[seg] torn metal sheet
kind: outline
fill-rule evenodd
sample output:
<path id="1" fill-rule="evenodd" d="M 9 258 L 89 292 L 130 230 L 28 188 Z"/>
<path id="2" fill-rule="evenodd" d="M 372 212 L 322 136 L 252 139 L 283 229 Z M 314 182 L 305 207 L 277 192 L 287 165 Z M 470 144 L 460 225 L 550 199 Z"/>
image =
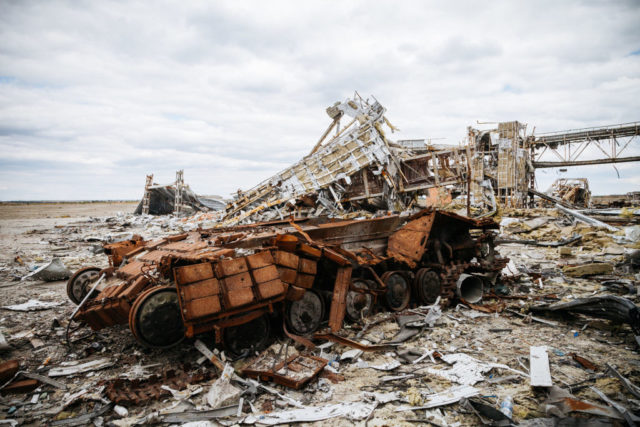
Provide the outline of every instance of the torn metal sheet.
<path id="1" fill-rule="evenodd" d="M 526 377 L 526 375 L 503 364 L 491 363 L 483 362 L 463 353 L 458 353 L 454 354 L 441 355 L 441 359 L 447 363 L 453 365 L 450 369 L 427 368 L 427 372 L 441 377 L 456 383 L 470 386 L 484 380 L 484 374 L 495 368 L 504 369 L 518 373 Z"/>
<path id="2" fill-rule="evenodd" d="M 78 361 L 60 363 L 60 366 L 50 369 L 48 373 L 50 377 L 75 375 L 76 374 L 104 369 L 112 366 L 116 363 L 114 360 L 107 358 L 101 358 L 81 363 Z"/>
<path id="3" fill-rule="evenodd" d="M 289 423 L 310 422 L 320 421 L 338 417 L 344 417 L 353 420 L 362 420 L 369 417 L 376 407 L 375 403 L 368 404 L 360 402 L 354 402 L 350 403 L 342 403 L 318 407 L 308 407 L 301 409 L 257 415 L 251 415 L 245 418 L 243 422 L 247 424 L 252 424 L 275 425 Z"/>
<path id="4" fill-rule="evenodd" d="M 329 341 L 334 342 L 360 350 L 364 352 L 383 351 L 387 351 L 395 349 L 397 345 L 389 344 L 380 344 L 376 345 L 368 344 L 363 344 L 345 337 L 340 336 L 332 333 L 326 333 L 322 334 L 315 334 L 314 339 L 326 340 Z"/>
<path id="5" fill-rule="evenodd" d="M 25 280 L 29 278 L 39 279 L 46 281 L 55 281 L 67 279 L 71 276 L 71 273 L 62 262 L 61 258 L 53 258 L 49 263 L 42 266 L 30 273 L 20 279 Z"/>

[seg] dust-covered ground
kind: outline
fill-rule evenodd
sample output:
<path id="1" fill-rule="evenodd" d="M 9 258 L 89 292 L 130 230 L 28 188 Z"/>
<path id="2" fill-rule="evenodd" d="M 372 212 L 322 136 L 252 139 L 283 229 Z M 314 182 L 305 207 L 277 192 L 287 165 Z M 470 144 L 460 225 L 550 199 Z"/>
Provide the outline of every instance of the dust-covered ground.
<path id="1" fill-rule="evenodd" d="M 605 294 L 621 295 L 638 304 L 638 275 L 625 263 L 625 257 L 638 246 L 621 231 L 616 233 L 579 224 L 566 224 L 552 211 L 529 212 L 530 217 L 551 216 L 543 226 L 524 222 L 527 212 L 514 212 L 511 219 L 504 219 L 502 233 L 511 237 L 553 241 L 579 234 L 583 236 L 560 255 L 560 249 L 511 244 L 500 246 L 500 253 L 512 259 L 517 275 L 510 286 L 510 298 L 483 301 L 485 307 L 495 307 L 497 313 L 488 313 L 462 305 L 445 308 L 439 317 L 436 306 L 403 313 L 408 316 L 436 314 L 434 323 L 413 325 L 418 334 L 390 351 L 365 352 L 352 358 L 343 358 L 350 348 L 336 344 L 313 351 L 328 360 L 332 371 L 297 391 L 271 384 L 274 389 L 307 407 L 351 403 L 364 412 L 364 416 L 353 409 L 347 416 L 319 421 L 316 425 L 414 425 L 417 420 L 429 421 L 434 425 L 480 425 L 480 419 L 468 404 L 454 403 L 431 409 L 415 409 L 431 402 L 434 394 L 462 387 L 461 382 L 476 390 L 473 397 L 497 409 L 508 395 L 513 399 L 513 422 L 525 425 L 552 425 L 561 417 L 595 418 L 599 416 L 569 411 L 548 400 L 548 390 L 531 388 L 528 374 L 530 346 L 546 346 L 553 383 L 578 399 L 608 408 L 591 386 L 628 408 L 638 410 L 640 403 L 619 381 L 607 373 L 606 363 L 637 384 L 640 379 L 640 357 L 630 326 L 588 317 L 553 317 L 536 314 L 545 323 L 534 320 L 525 308 L 534 304 Z M 72 323 L 70 332 L 71 346 L 66 345 L 65 332 L 75 305 L 66 298 L 66 280 L 50 282 L 20 278 L 57 256 L 71 272 L 86 266 L 107 267 L 107 257 L 100 253 L 102 244 L 139 234 L 146 239 L 181 232 L 189 224 L 174 218 L 143 218 L 130 215 L 136 203 L 51 204 L 0 204 L 0 307 L 36 300 L 53 305 L 40 311 L 0 310 L 0 329 L 10 347 L 0 351 L 2 361 L 19 359 L 20 370 L 46 376 L 67 362 L 103 360 L 101 369 L 55 377 L 64 387 L 41 382 L 34 391 L 2 395 L 0 418 L 22 424 L 66 423 L 70 425 L 125 425 L 160 422 L 166 414 L 208 410 L 206 395 L 218 374 L 187 339 L 173 349 L 151 350 L 138 345 L 126 324 L 97 331 Z M 108 402 L 103 388 L 118 377 L 141 381 L 170 372 L 202 375 L 180 394 L 164 390 L 162 395 L 143 402 L 124 404 L 117 411 Z M 389 342 L 401 329 L 395 316 L 382 311 L 354 325 L 347 324 L 341 334 L 374 344 Z M 274 414 L 296 408 L 284 398 L 250 388 L 245 391 L 241 415 L 215 421 L 228 425 L 256 420 L 247 415 Z M 614 266 L 613 272 L 586 278 L 571 277 L 562 273 L 563 266 L 602 261 Z M 473 357 L 454 366 L 458 376 L 452 376 L 446 357 L 459 354 Z M 276 355 L 285 339 L 281 336 L 266 352 Z M 588 370 L 576 360 L 580 356 L 595 364 L 595 370 Z M 605 424 L 624 421 L 600 416 Z M 526 424 L 540 418 L 548 419 L 547 424 Z M 239 360 L 233 366 L 240 368 L 249 361 Z M 616 279 L 624 286 L 604 285 Z M 200 337 L 212 348 L 212 338 Z"/>

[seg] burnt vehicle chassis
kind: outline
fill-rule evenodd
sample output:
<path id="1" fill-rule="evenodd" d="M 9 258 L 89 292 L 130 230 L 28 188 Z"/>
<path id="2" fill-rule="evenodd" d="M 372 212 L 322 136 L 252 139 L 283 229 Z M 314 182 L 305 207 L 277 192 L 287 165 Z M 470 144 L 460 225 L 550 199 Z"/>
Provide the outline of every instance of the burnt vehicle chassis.
<path id="1" fill-rule="evenodd" d="M 312 334 L 327 320 L 332 333 L 341 330 L 345 318 L 354 322 L 377 310 L 402 311 L 410 305 L 434 304 L 440 297 L 440 304 L 446 306 L 456 299 L 478 303 L 484 291 L 492 287 L 508 260 L 499 256 L 494 248 L 492 229 L 499 228 L 495 221 L 470 219 L 450 212 L 426 209 L 410 217 L 397 215 L 361 220 L 306 219 L 265 223 L 222 229 L 200 230 L 147 242 L 136 236 L 132 240 L 104 245 L 110 261 L 109 268 L 86 267 L 77 272 L 68 280 L 67 289 L 70 299 L 79 306 L 73 316 L 73 320 L 85 322 L 94 330 L 118 324 L 127 324 L 137 340 L 145 346 L 162 348 L 175 345 L 186 337 L 209 334 L 231 354 L 240 355 L 249 350 L 262 348 L 269 344 L 272 331 L 280 325 L 286 334 L 292 337 Z"/>

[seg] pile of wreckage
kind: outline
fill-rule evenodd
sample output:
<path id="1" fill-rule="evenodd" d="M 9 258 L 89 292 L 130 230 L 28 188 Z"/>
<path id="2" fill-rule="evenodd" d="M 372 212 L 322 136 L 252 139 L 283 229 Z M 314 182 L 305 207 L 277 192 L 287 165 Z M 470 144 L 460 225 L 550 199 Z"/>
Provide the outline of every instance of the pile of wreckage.
<path id="1" fill-rule="evenodd" d="M 164 185 L 153 182 L 153 174 L 147 175 L 143 197 L 134 212 L 137 215 L 166 215 L 170 214 L 183 215 L 191 215 L 197 212 L 204 212 L 215 211 L 223 209 L 225 204 L 221 199 L 217 198 L 199 196 L 192 191 L 189 186 L 184 183 L 184 171 L 180 170 L 176 172 L 176 179 L 174 183 Z"/>
<path id="2" fill-rule="evenodd" d="M 46 361 L 35 367 L 13 359 L 0 365 L 1 388 L 8 404 L 6 418 L 54 425 L 184 423 L 209 420 L 226 426 L 239 423 L 269 425 L 319 421 L 339 417 L 381 425 L 423 421 L 438 425 L 556 425 L 559 419 L 633 425 L 638 421 L 640 366 L 637 360 L 640 320 L 637 303 L 640 262 L 640 227 L 593 226 L 555 209 L 504 211 L 499 224 L 490 219 L 473 219 L 442 210 L 426 209 L 412 215 L 392 215 L 356 220 L 310 218 L 198 230 L 146 241 L 136 234 L 129 239 L 103 244 L 109 266 L 80 268 L 67 282 L 68 297 L 76 305 L 68 322 L 60 321 L 51 329 L 79 359 Z M 614 365 L 606 353 L 614 341 L 636 364 Z M 34 301 L 4 308 L 15 313 L 52 309 L 43 302 Z M 126 325 L 139 345 L 117 343 L 128 334 L 119 325 Z M 512 338 L 517 332 L 530 347 L 524 355 Z M 497 337 L 502 342 L 498 354 L 487 348 Z M 58 404 L 41 411 L 28 409 L 45 406 L 54 395 Z M 594 353 L 573 343 L 588 339 Z M 549 328 L 553 341 L 540 334 L 539 328 Z M 202 356 L 195 364 L 182 361 L 193 360 L 193 348 Z M 139 350 L 151 347 L 160 349 L 146 355 Z M 84 348 L 79 344 L 88 337 L 94 341 Z"/>
<path id="3" fill-rule="evenodd" d="M 528 426 L 585 425 L 636 425 L 640 414 L 640 310 L 640 224 L 640 210 L 590 209 L 587 181 L 561 181 L 549 195 L 529 189 L 533 170 L 525 126 L 517 122 L 502 123 L 492 131 L 469 130 L 470 145 L 459 147 L 429 145 L 421 141 L 390 141 L 382 128 L 394 129 L 380 104 L 356 97 L 326 109 L 332 121 L 308 157 L 238 196 L 220 211 L 186 212 L 181 170 L 167 197 L 176 216 L 169 218 L 127 215 L 87 222 L 84 226 L 130 231 L 125 239 L 104 238 L 100 249 L 107 257 L 70 273 L 59 259 L 28 274 L 24 279 L 55 280 L 70 276 L 65 290 L 74 307 L 35 299 L 1 308 L 16 314 L 59 309 L 59 315 L 39 333 L 11 331 L 8 344 L 0 333 L 2 351 L 29 350 L 29 356 L 0 363 L 0 390 L 5 398 L 4 422 L 58 425 L 233 425 L 242 424 L 275 425 L 338 419 L 375 425 L 402 424 Z M 152 191 L 145 192 L 140 211 L 151 214 Z M 536 197 L 554 208 L 523 208 Z M 44 359 L 30 348 L 45 349 L 64 348 Z M 150 176 L 146 188 L 155 189 Z"/>

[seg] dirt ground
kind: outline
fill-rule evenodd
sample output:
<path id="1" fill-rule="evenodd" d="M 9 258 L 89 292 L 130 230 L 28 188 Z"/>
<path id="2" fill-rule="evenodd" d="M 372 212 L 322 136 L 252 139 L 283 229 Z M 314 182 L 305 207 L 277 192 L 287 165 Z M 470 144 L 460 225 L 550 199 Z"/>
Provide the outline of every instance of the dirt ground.
<path id="1" fill-rule="evenodd" d="M 75 306 L 66 296 L 66 281 L 19 280 L 38 266 L 58 256 L 71 272 L 88 265 L 107 267 L 107 257 L 99 252 L 103 241 L 117 240 L 136 232 L 146 238 L 179 231 L 175 224 L 166 220 L 143 221 L 130 216 L 136 203 L 91 203 L 87 204 L 56 204 L 0 205 L 0 307 L 24 303 L 33 299 L 58 305 L 39 311 L 20 312 L 0 309 L 0 329 L 11 348 L 0 352 L 1 360 L 19 359 L 22 370 L 46 375 L 49 369 L 70 361 L 106 358 L 113 364 L 100 370 L 55 378 L 66 385 L 66 391 L 44 383 L 34 391 L 3 396 L 0 401 L 0 419 L 12 419 L 22 424 L 38 425 L 90 413 L 105 402 L 101 389 L 107 380 L 124 377 L 143 378 L 163 372 L 169 367 L 186 372 L 214 372 L 189 339 L 173 349 L 152 350 L 139 346 L 125 324 L 94 332 L 72 325 L 72 347 L 67 346 L 64 332 Z M 398 411 L 409 403 L 418 406 L 427 401 L 425 395 L 449 390 L 457 384 L 433 372 L 450 368 L 446 363 L 426 357 L 416 363 L 410 361 L 431 351 L 447 354 L 463 353 L 482 362 L 508 365 L 509 369 L 495 368 L 483 374 L 484 379 L 475 384 L 484 400 L 497 407 L 506 396 L 513 396 L 513 419 L 519 422 L 552 416 L 545 411 L 546 393 L 530 387 L 527 370 L 530 346 L 547 346 L 553 383 L 564 388 L 581 384 L 594 385 L 615 400 L 634 406 L 633 398 L 619 382 L 604 374 L 608 362 L 637 384 L 640 377 L 640 359 L 630 326 L 580 317 L 552 319 L 554 326 L 534 321 L 525 314 L 518 316 L 506 310 L 496 313 L 485 313 L 462 306 L 446 308 L 433 327 L 425 327 L 420 334 L 404 343 L 394 352 L 364 353 L 353 361 L 341 360 L 341 355 L 351 349 L 337 344 L 322 350 L 322 354 L 345 380 L 334 383 L 322 379 L 297 392 L 275 385 L 280 392 L 309 406 L 366 401 L 366 393 L 394 393 L 397 398 L 388 403 L 379 402 L 366 423 L 372 426 L 397 425 L 415 425 L 415 421 L 431 418 L 433 425 L 478 425 L 478 419 L 471 410 L 456 404 L 436 409 Z M 557 248 L 540 248 L 514 244 L 500 246 L 500 252 L 518 264 L 545 273 L 541 281 L 525 276 L 513 286 L 512 293 L 524 297 L 505 300 L 510 310 L 521 313 L 539 297 L 553 294 L 557 300 L 604 293 L 602 286 L 596 279 L 568 278 L 556 272 L 566 263 L 599 260 L 617 264 L 623 261 L 618 245 L 605 232 L 578 226 L 564 227 L 552 224 L 527 234 L 552 239 L 578 231 L 588 238 L 573 246 L 570 260 L 561 258 Z M 194 395 L 188 399 L 165 397 L 144 404 L 128 406 L 128 415 L 117 414 L 111 409 L 93 419 L 95 424 L 130 425 L 141 420 L 151 421 L 149 414 L 159 410 L 203 409 L 205 396 L 214 378 L 194 386 Z M 373 343 L 386 342 L 401 329 L 391 315 L 381 313 L 364 321 L 370 323 L 381 316 L 389 319 L 370 328 L 361 338 Z M 248 395 L 257 414 L 268 409 L 275 412 L 287 409 L 283 401 L 265 393 L 254 397 Z M 315 423 L 319 425 L 364 425 L 366 420 L 352 421 L 346 417 Z M 597 402 L 599 397 L 588 388 L 571 388 L 577 398 Z M 571 354 L 586 358 L 597 367 L 595 372 L 585 369 Z M 363 326 L 348 324 L 343 332 L 353 338 Z M 388 372 L 371 367 L 397 361 L 401 363 Z M 637 284 L 637 276 L 624 271 L 618 275 Z M 247 402 L 243 411 L 246 416 L 253 411 Z M 275 343 L 269 351 L 277 353 L 279 344 Z M 399 354 L 414 354 L 407 359 Z M 394 380 L 386 376 L 401 376 Z"/>

